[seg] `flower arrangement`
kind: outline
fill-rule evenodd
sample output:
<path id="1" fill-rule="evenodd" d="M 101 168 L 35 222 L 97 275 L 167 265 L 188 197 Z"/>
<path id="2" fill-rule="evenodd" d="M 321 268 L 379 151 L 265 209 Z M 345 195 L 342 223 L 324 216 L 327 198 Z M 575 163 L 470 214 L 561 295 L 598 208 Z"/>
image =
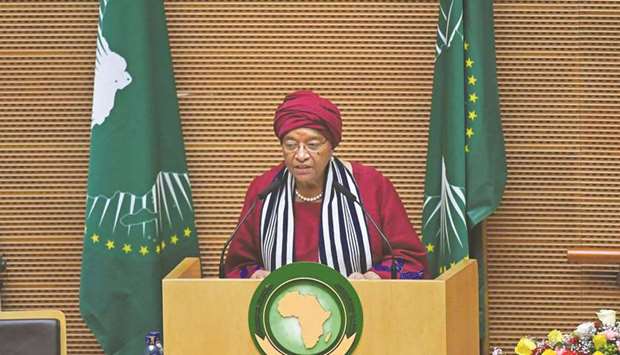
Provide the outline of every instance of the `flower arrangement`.
<path id="1" fill-rule="evenodd" d="M 620 355 L 620 323 L 616 323 L 616 312 L 612 310 L 602 310 L 597 312 L 598 320 L 594 322 L 587 322 L 580 325 L 570 334 L 564 334 L 556 329 L 549 332 L 546 339 L 536 341 L 532 338 L 526 337 L 521 338 L 515 348 L 515 353 L 519 355 Z M 497 349 L 493 353 L 493 355 L 498 355 L 502 354 L 501 350 Z"/>

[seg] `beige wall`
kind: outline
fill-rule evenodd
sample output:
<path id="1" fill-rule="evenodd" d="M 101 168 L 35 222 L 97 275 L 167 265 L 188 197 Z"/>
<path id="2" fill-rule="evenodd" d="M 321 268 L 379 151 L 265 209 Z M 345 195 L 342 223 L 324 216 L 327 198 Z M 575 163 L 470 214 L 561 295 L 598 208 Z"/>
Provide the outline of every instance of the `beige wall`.
<path id="1" fill-rule="evenodd" d="M 438 10 L 436 1 L 382 2 L 215 2 L 166 0 L 170 34 L 198 226 L 205 274 L 215 275 L 215 255 L 236 221 L 246 186 L 251 177 L 278 161 L 278 150 L 271 129 L 272 112 L 286 93 L 299 88 L 313 88 L 341 105 L 344 118 L 344 143 L 337 149 L 339 156 L 375 165 L 394 181 L 415 226 L 419 225 L 422 196 L 427 124 L 431 92 L 436 19 Z M 620 308 L 620 292 L 614 283 L 617 266 L 582 267 L 566 264 L 565 249 L 574 246 L 620 246 L 617 230 L 620 225 L 620 103 L 620 3 L 613 1 L 501 1 L 495 1 L 497 61 L 509 175 L 504 204 L 488 224 L 489 312 L 491 344 L 511 348 L 521 334 L 539 335 L 556 326 L 566 330 L 593 315 L 602 306 Z M 61 308 L 67 315 L 70 354 L 100 354 L 98 346 L 80 319 L 78 308 L 79 272 L 86 183 L 90 112 L 98 1 L 55 1 L 39 2 L 7 0 L 0 3 L 0 251 L 9 261 L 3 309 Z"/>

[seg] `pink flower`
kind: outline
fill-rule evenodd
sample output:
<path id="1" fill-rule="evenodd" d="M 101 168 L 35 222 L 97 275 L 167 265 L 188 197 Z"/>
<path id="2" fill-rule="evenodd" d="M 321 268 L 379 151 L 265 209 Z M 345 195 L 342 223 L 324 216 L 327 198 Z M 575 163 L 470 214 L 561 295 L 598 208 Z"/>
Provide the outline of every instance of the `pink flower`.
<path id="1" fill-rule="evenodd" d="M 617 337 L 618 339 L 619 334 L 616 332 L 610 329 L 605 331 L 604 330 L 603 335 L 604 333 L 608 341 L 612 341 L 616 340 Z"/>
<path id="2" fill-rule="evenodd" d="M 578 354 L 570 350 L 566 349 L 556 349 L 556 354 L 559 355 L 576 355 Z"/>

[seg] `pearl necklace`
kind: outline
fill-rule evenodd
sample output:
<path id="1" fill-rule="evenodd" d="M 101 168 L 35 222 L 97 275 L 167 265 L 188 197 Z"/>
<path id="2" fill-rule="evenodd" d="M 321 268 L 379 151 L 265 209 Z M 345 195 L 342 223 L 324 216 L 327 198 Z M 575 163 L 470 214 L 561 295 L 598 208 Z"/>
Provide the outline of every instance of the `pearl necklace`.
<path id="1" fill-rule="evenodd" d="M 323 193 L 324 192 L 320 192 L 318 195 L 311 197 L 306 197 L 300 194 L 297 189 L 295 189 L 295 193 L 297 197 L 301 200 L 305 202 L 313 202 L 318 200 L 322 197 Z"/>

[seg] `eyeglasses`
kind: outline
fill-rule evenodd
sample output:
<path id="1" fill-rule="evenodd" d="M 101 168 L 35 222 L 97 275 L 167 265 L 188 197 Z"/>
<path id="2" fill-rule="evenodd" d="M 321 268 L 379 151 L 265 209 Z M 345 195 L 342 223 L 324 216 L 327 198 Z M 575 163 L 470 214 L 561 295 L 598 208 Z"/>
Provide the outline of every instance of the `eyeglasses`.
<path id="1" fill-rule="evenodd" d="M 319 153 L 327 141 L 318 142 L 316 141 L 311 141 L 308 143 L 302 143 L 292 140 L 287 140 L 282 143 L 282 146 L 285 153 L 291 154 L 296 152 L 303 146 L 305 150 L 311 153 Z"/>

